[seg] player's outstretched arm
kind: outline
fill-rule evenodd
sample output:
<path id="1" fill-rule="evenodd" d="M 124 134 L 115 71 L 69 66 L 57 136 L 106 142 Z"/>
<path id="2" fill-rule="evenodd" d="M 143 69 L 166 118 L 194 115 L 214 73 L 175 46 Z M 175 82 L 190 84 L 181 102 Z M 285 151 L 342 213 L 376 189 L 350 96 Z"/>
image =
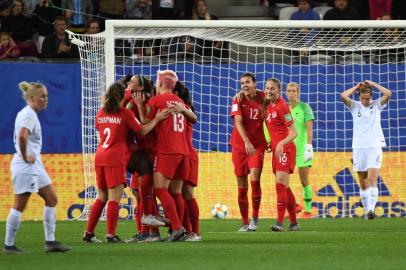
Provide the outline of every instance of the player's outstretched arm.
<path id="1" fill-rule="evenodd" d="M 161 121 L 169 116 L 170 112 L 168 109 L 163 109 L 165 110 L 158 110 L 154 118 L 142 127 L 142 128 L 139 132 L 139 133 L 141 136 L 145 136 L 147 134 Z"/>
<path id="2" fill-rule="evenodd" d="M 367 80 L 363 83 L 365 83 L 373 87 L 374 87 L 380 91 L 383 95 L 380 99 L 380 101 L 381 105 L 385 105 L 389 100 L 392 94 L 392 92 L 388 89 L 372 81 L 368 80 Z"/>
<path id="3" fill-rule="evenodd" d="M 361 87 L 362 83 L 358 83 L 358 84 L 351 88 L 346 90 L 345 91 L 341 93 L 341 97 L 344 103 L 347 107 L 351 107 L 352 103 L 350 96 L 355 92 Z"/>
<path id="4" fill-rule="evenodd" d="M 169 109 L 171 113 L 182 113 L 186 118 L 189 122 L 194 123 L 197 121 L 197 117 L 195 113 L 191 110 L 185 107 L 185 106 L 178 103 L 176 103 Z"/>

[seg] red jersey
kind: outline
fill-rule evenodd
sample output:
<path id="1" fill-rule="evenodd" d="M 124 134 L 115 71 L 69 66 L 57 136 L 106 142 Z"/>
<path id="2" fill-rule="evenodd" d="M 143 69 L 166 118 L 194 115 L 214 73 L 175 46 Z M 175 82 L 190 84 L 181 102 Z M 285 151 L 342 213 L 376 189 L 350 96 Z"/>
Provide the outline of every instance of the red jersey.
<path id="1" fill-rule="evenodd" d="M 96 114 L 96 128 L 99 132 L 100 138 L 100 142 L 96 152 L 95 163 L 96 166 L 109 166 L 114 167 L 121 166 L 126 164 L 126 155 L 128 150 L 127 141 L 129 131 L 139 131 L 142 127 L 140 123 L 136 119 L 132 111 L 125 109 L 120 110 L 120 112 L 113 114 L 108 114 L 102 109 Z"/>
<path id="2" fill-rule="evenodd" d="M 187 121 L 185 117 L 182 113 L 175 113 L 158 123 L 155 128 L 156 134 L 156 152 L 166 154 L 178 154 L 189 155 L 189 145 L 186 131 Z M 153 119 L 158 111 L 163 109 L 170 108 L 172 104 L 179 103 L 185 106 L 184 101 L 172 93 L 167 93 L 152 97 L 149 101 L 150 110 L 147 114 L 147 119 Z"/>
<path id="3" fill-rule="evenodd" d="M 268 105 L 266 113 L 266 124 L 270 135 L 271 141 L 271 145 L 272 151 L 276 149 L 277 144 L 287 136 L 289 132 L 288 127 L 294 124 L 294 121 L 289 107 L 282 97 L 280 96 L 275 105 L 271 104 Z M 293 140 L 287 145 L 294 144 Z"/>
<path id="4" fill-rule="evenodd" d="M 193 132 L 193 127 L 192 123 L 188 121 L 187 123 L 186 130 L 188 140 L 190 151 L 189 159 L 190 158 L 192 160 L 198 160 L 198 154 L 196 150 L 193 146 L 192 140 Z"/>
<path id="5" fill-rule="evenodd" d="M 151 130 L 149 133 L 144 136 L 136 135 L 137 142 L 139 148 L 148 149 L 154 151 L 155 151 L 155 145 L 156 139 L 155 130 Z M 140 120 L 139 112 L 138 107 L 135 101 L 133 99 L 128 102 L 132 105 L 131 109 L 135 115 L 138 120 Z M 147 100 L 143 104 L 143 109 L 146 115 L 149 112 L 150 108 Z"/>
<path id="6" fill-rule="evenodd" d="M 246 97 L 239 102 L 234 98 L 231 111 L 231 116 L 241 115 L 246 134 L 251 143 L 255 149 L 265 149 L 267 144 L 263 130 L 263 125 L 264 119 L 262 111 L 262 105 L 265 95 L 263 91 L 257 91 L 256 99 L 252 100 L 248 100 Z M 235 149 L 245 150 L 245 146 L 244 142 L 235 125 L 234 126 L 230 141 L 231 146 Z"/>

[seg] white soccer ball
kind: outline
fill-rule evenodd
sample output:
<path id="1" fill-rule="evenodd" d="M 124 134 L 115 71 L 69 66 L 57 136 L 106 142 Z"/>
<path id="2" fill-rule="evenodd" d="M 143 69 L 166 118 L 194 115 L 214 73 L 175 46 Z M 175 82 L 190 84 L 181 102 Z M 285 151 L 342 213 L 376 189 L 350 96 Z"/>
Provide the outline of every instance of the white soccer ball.
<path id="1" fill-rule="evenodd" d="M 228 213 L 228 207 L 226 205 L 219 203 L 218 203 L 214 205 L 211 210 L 211 215 L 215 218 L 222 219 L 227 217 Z"/>

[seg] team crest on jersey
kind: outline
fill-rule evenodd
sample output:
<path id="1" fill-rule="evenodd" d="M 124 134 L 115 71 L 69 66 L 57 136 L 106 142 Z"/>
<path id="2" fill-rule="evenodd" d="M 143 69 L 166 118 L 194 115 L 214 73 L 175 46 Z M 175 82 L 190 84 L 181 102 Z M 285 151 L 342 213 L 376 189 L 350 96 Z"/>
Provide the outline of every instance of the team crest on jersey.
<path id="1" fill-rule="evenodd" d="M 277 112 L 275 111 L 273 112 L 272 113 L 271 117 L 274 118 L 278 117 L 277 116 Z"/>

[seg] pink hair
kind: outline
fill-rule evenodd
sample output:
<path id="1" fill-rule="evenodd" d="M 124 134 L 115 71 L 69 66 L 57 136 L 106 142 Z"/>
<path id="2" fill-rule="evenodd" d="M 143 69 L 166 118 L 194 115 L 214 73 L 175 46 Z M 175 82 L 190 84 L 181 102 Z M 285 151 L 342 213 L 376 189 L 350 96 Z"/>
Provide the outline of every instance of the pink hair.
<path id="1" fill-rule="evenodd" d="M 174 71 L 172 70 L 165 70 L 161 71 L 158 71 L 157 75 L 159 81 L 162 85 L 165 88 L 173 90 L 177 81 L 178 81 L 178 77 Z"/>

